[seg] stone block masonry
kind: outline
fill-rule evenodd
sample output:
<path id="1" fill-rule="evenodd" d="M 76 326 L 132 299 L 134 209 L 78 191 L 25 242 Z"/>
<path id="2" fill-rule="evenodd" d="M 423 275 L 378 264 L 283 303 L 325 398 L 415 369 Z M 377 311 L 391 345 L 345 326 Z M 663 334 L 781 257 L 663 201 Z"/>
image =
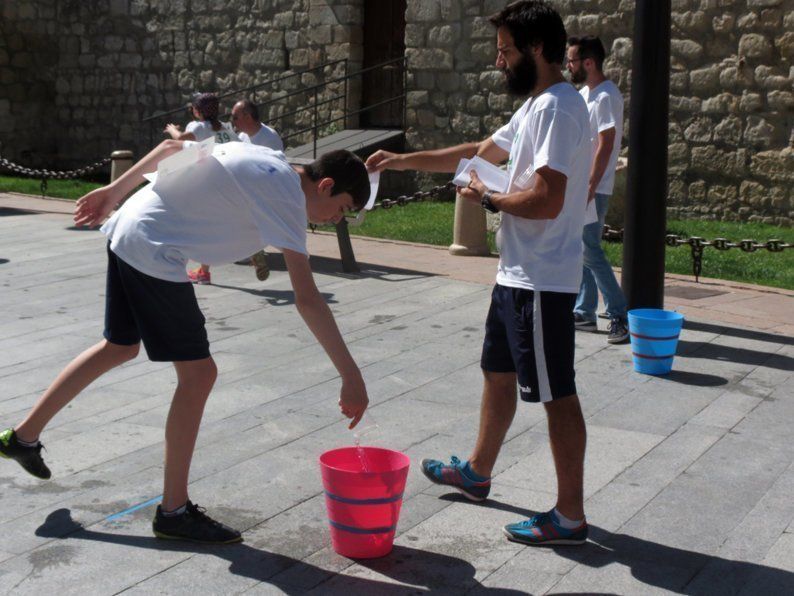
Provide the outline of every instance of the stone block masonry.
<path id="1" fill-rule="evenodd" d="M 141 154 L 156 140 L 140 122 L 145 116 L 180 105 L 196 90 L 225 91 L 252 85 L 287 73 L 298 72 L 336 58 L 349 58 L 351 72 L 363 62 L 364 0 L 229 0 L 223 4 L 200 0 L 21 0 L 3 3 L 0 32 L 0 153 L 33 166 L 69 167 L 83 165 L 122 147 Z M 794 62 L 794 0 L 673 0 L 670 129 L 669 214 L 677 217 L 753 221 L 790 226 L 794 218 Z M 507 0 L 407 0 L 405 39 L 408 73 L 406 138 L 410 149 L 432 148 L 486 137 L 505 122 L 522 102 L 506 95 L 502 75 L 495 70 L 494 30 L 486 17 L 504 6 Z M 610 53 L 604 68 L 629 99 L 634 2 L 627 0 L 554 0 L 570 35 L 598 34 Z M 341 66 L 291 78 L 270 92 L 256 95 L 257 102 L 277 97 L 341 74 Z M 309 104 L 312 99 L 301 93 L 269 106 L 264 115 L 266 121 Z M 310 116 L 275 121 L 280 131 L 289 133 L 311 125 Z M 341 102 L 322 107 L 322 116 L 341 116 Z M 358 108 L 360 85 L 352 84 L 348 107 Z M 325 97 L 341 93 L 341 85 L 328 87 Z M 184 125 L 187 115 L 174 119 Z"/>

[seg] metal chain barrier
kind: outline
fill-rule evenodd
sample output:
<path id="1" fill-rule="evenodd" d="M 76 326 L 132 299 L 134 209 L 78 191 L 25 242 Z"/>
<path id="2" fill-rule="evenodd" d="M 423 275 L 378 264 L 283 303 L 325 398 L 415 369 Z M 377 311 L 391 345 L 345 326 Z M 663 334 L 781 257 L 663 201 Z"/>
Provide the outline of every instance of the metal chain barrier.
<path id="1" fill-rule="evenodd" d="M 665 245 L 672 247 L 676 247 L 684 245 L 689 245 L 693 262 L 693 273 L 697 282 L 702 270 L 702 259 L 704 247 L 712 247 L 720 251 L 726 251 L 736 247 L 747 253 L 754 253 L 764 249 L 773 253 L 780 253 L 787 249 L 794 248 L 794 244 L 790 244 L 778 239 L 771 239 L 765 242 L 757 242 L 751 239 L 745 239 L 738 242 L 733 242 L 724 238 L 717 238 L 711 241 L 701 237 L 685 237 L 668 233 L 665 237 Z M 618 230 L 605 225 L 601 239 L 610 242 L 623 242 L 624 236 L 624 230 Z"/>
<path id="2" fill-rule="evenodd" d="M 80 178 L 102 167 L 111 162 L 111 158 L 105 158 L 90 165 L 80 168 L 74 170 L 62 171 L 43 169 L 34 169 L 16 164 L 0 156 L 0 168 L 22 175 L 37 178 L 41 178 L 41 191 L 43 196 L 47 191 L 47 179 L 63 180 Z"/>
<path id="3" fill-rule="evenodd" d="M 428 200 L 436 197 L 455 188 L 455 183 L 450 182 L 434 187 L 427 191 L 420 191 L 416 192 L 411 195 L 401 195 L 392 199 L 384 199 L 374 204 L 371 210 L 380 208 L 385 209 L 389 209 L 395 206 L 403 207 L 413 202 L 419 202 Z"/>

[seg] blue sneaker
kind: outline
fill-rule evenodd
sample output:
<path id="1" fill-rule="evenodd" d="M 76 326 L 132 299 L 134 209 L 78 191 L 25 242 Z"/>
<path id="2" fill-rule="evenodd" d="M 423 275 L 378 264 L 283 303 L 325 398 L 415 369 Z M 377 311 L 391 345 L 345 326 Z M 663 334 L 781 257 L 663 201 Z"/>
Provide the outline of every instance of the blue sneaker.
<path id="1" fill-rule="evenodd" d="M 483 481 L 474 481 L 465 474 L 464 468 L 468 462 L 461 462 L 456 456 L 452 456 L 450 464 L 445 464 L 441 461 L 432 459 L 422 459 L 421 468 L 425 476 L 435 484 L 450 486 L 456 489 L 469 499 L 473 501 L 484 501 L 489 494 L 491 483 L 490 478 Z"/>
<path id="2" fill-rule="evenodd" d="M 580 545 L 586 542 L 588 534 L 588 526 L 585 520 L 579 527 L 572 529 L 565 529 L 557 523 L 552 510 L 544 513 L 540 513 L 526 520 L 517 523 L 509 524 L 503 527 L 503 532 L 510 541 L 533 546 L 544 545 Z"/>

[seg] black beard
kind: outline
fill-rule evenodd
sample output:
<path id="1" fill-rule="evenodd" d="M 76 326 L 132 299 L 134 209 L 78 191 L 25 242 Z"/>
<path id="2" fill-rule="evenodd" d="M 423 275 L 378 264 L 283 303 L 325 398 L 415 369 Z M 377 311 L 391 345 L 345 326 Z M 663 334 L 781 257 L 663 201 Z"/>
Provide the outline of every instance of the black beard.
<path id="1" fill-rule="evenodd" d="M 537 70 L 534 60 L 523 55 L 521 59 L 514 69 L 507 68 L 503 69 L 506 79 L 506 84 L 508 92 L 512 95 L 519 96 L 528 96 L 536 86 L 538 77 Z"/>
<path id="2" fill-rule="evenodd" d="M 585 82 L 587 75 L 583 68 L 578 70 L 571 73 L 571 82 L 575 84 L 580 84 Z"/>

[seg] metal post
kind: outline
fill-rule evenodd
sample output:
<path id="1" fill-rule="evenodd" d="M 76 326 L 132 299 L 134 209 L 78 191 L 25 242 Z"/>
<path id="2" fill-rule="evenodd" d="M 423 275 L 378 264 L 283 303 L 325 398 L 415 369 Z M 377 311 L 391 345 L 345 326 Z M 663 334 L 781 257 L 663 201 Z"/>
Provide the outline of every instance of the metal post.
<path id="1" fill-rule="evenodd" d="M 347 273 L 355 273 L 360 271 L 356 261 L 349 233 L 347 221 L 343 218 L 339 223 L 335 224 L 336 228 L 336 232 L 342 263 L 343 271 Z"/>
<path id="2" fill-rule="evenodd" d="M 317 156 L 317 131 L 318 123 L 318 94 L 317 87 L 315 87 L 314 92 L 314 101 L 313 118 L 314 122 L 313 131 L 313 156 L 316 160 Z"/>
<path id="3" fill-rule="evenodd" d="M 343 123 L 343 128 L 346 129 L 348 128 L 348 122 L 347 118 L 348 114 L 348 104 L 349 100 L 348 93 L 348 61 L 346 58 L 344 61 L 344 89 L 343 110 L 343 114 L 344 118 Z"/>
<path id="4" fill-rule="evenodd" d="M 114 181 L 132 167 L 133 163 L 133 155 L 132 151 L 126 150 L 118 150 L 111 153 L 111 173 L 110 182 Z"/>
<path id="5" fill-rule="evenodd" d="M 664 303 L 664 266 L 666 225 L 668 112 L 669 100 L 671 0 L 637 0 L 635 7 L 634 41 L 630 105 L 630 125 L 622 284 L 630 309 L 646 307 L 661 308 Z"/>

